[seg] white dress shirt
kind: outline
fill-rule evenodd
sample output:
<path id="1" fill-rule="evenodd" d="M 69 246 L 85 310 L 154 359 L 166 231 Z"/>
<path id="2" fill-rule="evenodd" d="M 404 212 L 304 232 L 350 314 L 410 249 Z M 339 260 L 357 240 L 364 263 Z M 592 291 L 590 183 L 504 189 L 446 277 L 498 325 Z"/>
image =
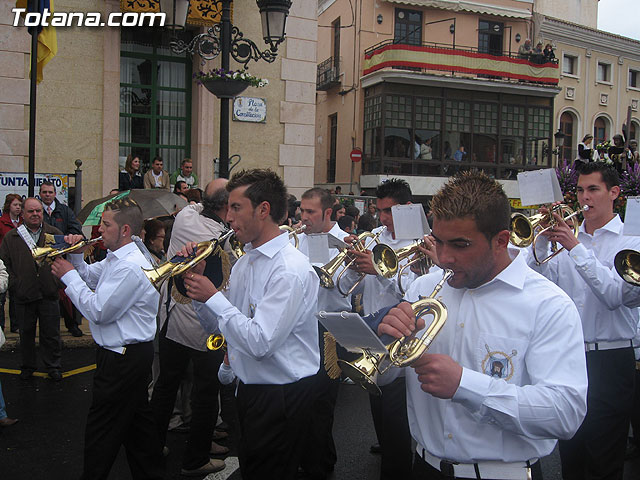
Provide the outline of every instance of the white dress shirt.
<path id="1" fill-rule="evenodd" d="M 586 233 L 584 223 L 579 227 L 578 241 L 581 243 L 569 251 L 565 250 L 548 262 L 540 266 L 536 266 L 530 253 L 529 258 L 529 265 L 535 270 L 540 272 L 563 289 L 575 303 L 580 313 L 585 343 L 629 340 L 634 337 L 639 317 L 637 306 L 637 295 L 634 303 L 633 292 L 619 276 L 614 267 L 615 254 L 624 249 L 640 250 L 640 238 L 622 235 L 623 224 L 617 214 L 613 219 L 601 228 L 594 231 L 593 235 Z M 549 241 L 541 237 L 537 244 L 539 258 L 545 257 L 549 247 Z"/>
<path id="2" fill-rule="evenodd" d="M 98 345 L 118 353 L 122 353 L 126 345 L 154 340 L 156 330 L 156 315 L 158 310 L 159 294 L 144 274 L 142 268 L 148 269 L 152 267 L 137 246 L 132 242 L 114 251 L 109 250 L 105 259 L 100 262 L 89 265 L 84 262 L 82 254 L 70 254 L 69 258 L 75 269 L 66 273 L 61 279 L 67 286 L 65 292 L 84 317 L 88 319 L 93 338 Z"/>
<path id="3" fill-rule="evenodd" d="M 399 303 L 402 299 L 402 294 L 399 289 L 397 281 L 398 275 L 388 279 L 379 275 L 366 275 L 366 277 L 354 291 L 354 295 L 358 293 L 362 293 L 362 303 L 364 315 L 368 315 L 382 308 Z M 386 228 L 379 237 L 379 243 L 385 244 L 395 250 L 406 246 L 414 242 L 413 240 L 399 239 L 394 239 L 391 233 Z M 350 270 L 345 276 L 343 289 L 347 290 L 352 284 L 360 278 L 356 271 Z M 408 268 L 403 271 L 402 285 L 405 290 L 416 277 L 414 273 Z M 407 263 L 411 259 L 405 259 L 400 263 L 399 268 Z M 375 234 L 379 232 L 383 227 L 378 227 L 371 232 Z M 371 239 L 365 239 L 365 246 Z M 371 250 L 376 245 L 374 244 L 368 248 Z"/>
<path id="4" fill-rule="evenodd" d="M 170 243 L 167 254 L 168 259 L 173 258 L 187 242 L 199 242 L 219 238 L 227 229 L 225 225 L 213 219 L 201 215 L 203 208 L 202 204 L 185 206 L 177 215 L 173 226 Z M 207 351 L 206 342 L 209 334 L 204 331 L 194 310 L 191 303 L 183 304 L 177 302 L 172 298 L 169 305 L 169 309 L 171 320 L 167 327 L 166 338 L 188 347 L 201 351 Z M 166 299 L 166 288 L 163 287 L 161 307 L 159 311 L 160 328 L 162 328 L 167 318 Z M 235 258 L 230 251 L 229 242 L 225 242 L 225 250 L 229 256 L 230 262 Z"/>
<path id="5" fill-rule="evenodd" d="M 212 333 L 220 330 L 227 340 L 229 363 L 238 378 L 246 384 L 288 384 L 316 374 L 319 368 L 318 330 L 316 317 L 319 280 L 305 256 L 289 243 L 288 234 L 284 233 L 256 248 L 252 248 L 249 244 L 245 246 L 246 254 L 237 261 L 232 271 L 228 291 L 215 293 L 205 304 L 193 301 L 193 305 L 205 331 Z"/>
<path id="6" fill-rule="evenodd" d="M 586 412 L 587 373 L 579 315 L 574 304 L 560 288 L 526 266 L 524 255 L 512 251 L 516 256 L 508 267 L 487 283 L 474 289 L 454 289 L 446 283 L 439 294 L 448 311 L 447 321 L 427 353 L 447 354 L 463 367 L 460 384 L 452 399 L 439 399 L 423 391 L 414 369 L 405 367 L 409 425 L 414 439 L 433 456 L 461 463 L 473 463 L 491 460 L 518 462 L 542 457 L 552 452 L 558 438 L 565 439 L 571 438 L 580 425 Z M 405 299 L 411 302 L 431 293 L 442 277 L 441 273 L 435 272 L 418 278 L 408 290 Z"/>
<path id="7" fill-rule="evenodd" d="M 351 311 L 351 296 L 344 297 L 339 291 L 335 285 L 331 290 L 320 286 L 318 296 L 318 311 L 336 312 L 347 311 Z M 299 234 L 299 244 L 298 249 L 309 258 L 309 246 L 307 233 Z M 350 234 L 344 232 L 338 225 L 336 221 L 328 233 L 341 241 Z M 329 248 L 329 259 L 333 259 L 339 254 L 340 250 L 333 248 Z M 338 269 L 333 277 L 334 285 L 341 270 L 341 269 Z M 322 266 L 322 263 L 312 263 L 312 265 L 318 266 Z"/>

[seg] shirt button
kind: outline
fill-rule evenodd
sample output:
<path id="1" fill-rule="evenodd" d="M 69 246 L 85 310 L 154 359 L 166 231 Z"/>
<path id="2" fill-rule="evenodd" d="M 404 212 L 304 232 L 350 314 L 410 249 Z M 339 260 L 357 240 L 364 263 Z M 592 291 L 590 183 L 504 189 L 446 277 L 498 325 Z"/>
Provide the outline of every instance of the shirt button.
<path id="1" fill-rule="evenodd" d="M 460 328 L 464 328 L 464 323 L 461 323 L 460 326 Z"/>
<path id="2" fill-rule="evenodd" d="M 448 438 L 451 439 L 453 438 L 453 436 L 450 432 L 450 434 L 448 434 Z"/>

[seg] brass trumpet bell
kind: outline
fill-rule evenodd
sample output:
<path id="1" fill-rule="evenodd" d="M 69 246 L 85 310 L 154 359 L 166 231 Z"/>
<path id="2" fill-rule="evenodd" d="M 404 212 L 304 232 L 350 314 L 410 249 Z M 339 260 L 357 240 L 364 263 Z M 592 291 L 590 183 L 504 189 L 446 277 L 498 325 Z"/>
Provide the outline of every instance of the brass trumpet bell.
<path id="1" fill-rule="evenodd" d="M 640 286 L 640 252 L 634 250 L 626 249 L 617 253 L 614 260 L 614 264 L 616 271 L 623 280 L 628 283 L 635 286 Z"/>
<path id="2" fill-rule="evenodd" d="M 443 327 L 447 318 L 447 310 L 445 305 L 439 300 L 435 298 L 446 282 L 454 273 L 450 270 L 445 270 L 443 277 L 434 289 L 429 297 L 423 297 L 410 305 L 417 320 L 427 315 L 432 315 L 433 319 L 420 338 L 413 336 L 403 337 L 386 346 L 387 352 L 378 354 L 364 349 L 363 355 L 354 362 L 338 361 L 344 373 L 352 380 L 370 393 L 380 395 L 380 390 L 376 383 L 378 374 L 384 374 L 391 366 L 400 367 L 409 366 L 424 354 Z"/>
<path id="3" fill-rule="evenodd" d="M 324 288 L 331 289 L 335 287 L 335 284 L 333 280 L 333 276 L 342 266 L 348 255 L 348 249 L 344 248 L 331 260 L 328 263 L 321 267 L 317 266 L 312 266 L 320 279 L 320 285 Z"/>
<path id="4" fill-rule="evenodd" d="M 226 341 L 225 337 L 221 334 L 213 334 L 208 337 L 206 343 L 207 349 L 215 351 L 217 350 L 224 349 L 226 350 Z"/>
<path id="5" fill-rule="evenodd" d="M 232 235 L 229 239 L 229 245 L 236 259 L 238 259 L 245 254 L 244 248 L 244 244 L 238 240 L 236 236 Z"/>
<path id="6" fill-rule="evenodd" d="M 308 227 L 304 224 L 299 227 L 295 229 L 286 225 L 281 225 L 279 228 L 281 231 L 289 233 L 289 239 L 293 238 L 295 248 L 299 248 L 299 240 L 298 236 Z"/>
<path id="7" fill-rule="evenodd" d="M 426 260 L 426 268 L 429 269 L 433 265 L 433 261 L 427 256 L 422 253 L 419 249 L 420 245 L 424 247 L 424 240 L 419 240 L 404 247 L 398 248 L 395 252 L 399 262 L 416 254 L 420 254 L 416 258 L 411 260 L 401 267 L 398 273 L 398 288 L 403 295 L 405 291 L 402 284 L 402 278 L 404 270 L 411 267 L 415 263 Z"/>

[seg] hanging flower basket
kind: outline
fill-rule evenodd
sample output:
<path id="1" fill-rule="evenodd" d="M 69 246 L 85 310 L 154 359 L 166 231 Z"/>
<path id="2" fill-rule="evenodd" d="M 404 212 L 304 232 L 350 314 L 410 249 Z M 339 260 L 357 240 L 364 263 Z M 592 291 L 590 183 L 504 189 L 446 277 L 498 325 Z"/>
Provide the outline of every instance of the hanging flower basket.
<path id="1" fill-rule="evenodd" d="M 193 76 L 197 83 L 201 84 L 208 90 L 219 98 L 233 98 L 241 93 L 249 86 L 260 87 L 268 85 L 268 80 L 256 77 L 243 70 L 233 71 L 226 71 L 222 69 L 218 69 L 207 72 L 197 72 Z"/>

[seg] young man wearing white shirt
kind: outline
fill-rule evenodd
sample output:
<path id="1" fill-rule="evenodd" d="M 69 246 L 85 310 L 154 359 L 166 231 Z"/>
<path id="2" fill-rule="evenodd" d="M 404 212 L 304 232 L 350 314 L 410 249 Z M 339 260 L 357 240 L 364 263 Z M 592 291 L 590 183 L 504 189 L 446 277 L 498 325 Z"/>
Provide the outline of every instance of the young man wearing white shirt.
<path id="1" fill-rule="evenodd" d="M 437 295 L 449 313 L 447 320 L 428 350 L 406 370 L 408 410 L 411 433 L 417 444 L 412 478 L 424 480 L 451 478 L 510 479 L 542 478 L 538 459 L 551 453 L 558 438 L 571 438 L 585 416 L 587 382 L 579 315 L 571 299 L 555 285 L 528 267 L 523 252 L 509 249 L 510 204 L 500 184 L 482 173 L 463 172 L 452 179 L 432 198 L 431 209 L 434 218 L 432 231 L 440 267 L 453 270 L 454 275 Z M 416 320 L 410 304 L 405 302 L 390 310 L 376 330 L 396 338 L 414 333 L 420 338 L 426 320 Z M 441 273 L 431 273 L 415 280 L 404 297 L 409 303 L 429 294 L 442 278 Z"/>
<path id="2" fill-rule="evenodd" d="M 93 337 L 98 345 L 96 357 L 97 368 L 94 375 L 92 403 L 88 415 L 85 436 L 83 480 L 106 479 L 121 446 L 125 447 L 133 478 L 162 479 L 164 471 L 161 446 L 157 435 L 148 401 L 147 387 L 153 358 L 153 339 L 155 335 L 159 294 L 141 270 L 152 267 L 130 237 L 140 233 L 143 221 L 141 210 L 136 203 L 126 197 L 106 204 L 99 230 L 108 251 L 105 260 L 89 265 L 84 262 L 82 254 L 69 255 L 72 263 L 59 257 L 52 266 L 51 271 L 67 285 L 66 293 L 89 323 Z M 78 235 L 70 235 L 64 238 L 69 243 L 75 243 L 83 238 Z"/>
<path id="3" fill-rule="evenodd" d="M 243 479 L 294 479 L 300 461 L 302 440 L 307 430 L 315 394 L 314 377 L 319 368 L 318 332 L 316 315 L 319 280 L 305 256 L 289 243 L 288 236 L 279 230 L 280 221 L 285 218 L 287 202 L 286 189 L 281 179 L 271 170 L 256 169 L 239 172 L 226 185 L 230 193 L 227 219 L 240 242 L 244 243 L 246 253 L 234 265 L 225 295 L 218 291 L 207 278 L 197 273 L 202 270 L 202 266 L 185 275 L 185 284 L 204 329 L 211 333 L 219 331 L 226 337 L 230 365 L 240 381 L 236 393 L 241 432 L 239 459 Z M 183 254 L 194 247 L 189 243 Z"/>
<path id="4" fill-rule="evenodd" d="M 587 478 L 622 478 L 627 433 L 633 400 L 635 362 L 632 341 L 636 331 L 639 315 L 631 290 L 614 270 L 614 257 L 622 249 L 640 249 L 640 238 L 622 235 L 623 224 L 618 215 L 613 212 L 613 205 L 620 192 L 618 172 L 613 167 L 601 162 L 590 162 L 581 168 L 578 179 L 577 194 L 580 205 L 590 207 L 584 214 L 584 221 L 576 238 L 572 229 L 556 215 L 559 224 L 545 234 L 547 240 L 556 242 L 566 249 L 542 266 L 531 265 L 563 289 L 575 302 L 581 318 L 589 377 L 588 412 L 584 422 L 573 439 L 559 444 L 564 480 Z M 548 255 L 549 241 L 539 241 L 537 245 L 539 259 Z"/>
<path id="5" fill-rule="evenodd" d="M 335 445 L 332 433 L 335 405 L 337 400 L 339 384 L 339 374 L 329 377 L 325 360 L 325 329 L 318 323 L 321 359 L 319 371 L 316 376 L 318 395 L 312 410 L 311 427 L 305 441 L 304 451 L 301 464 L 301 468 L 309 479 L 320 480 L 327 478 L 334 469 L 337 458 Z M 332 207 L 335 203 L 334 198 L 328 190 L 316 187 L 304 192 L 301 198 L 301 220 L 306 229 L 299 237 L 298 249 L 308 257 L 310 257 L 309 235 L 326 233 L 342 241 L 348 234 L 339 228 L 338 223 L 331 220 Z M 338 312 L 351 310 L 351 296 L 344 297 L 335 287 L 330 289 L 321 287 L 318 294 L 318 311 Z M 335 248 L 329 248 L 329 259 L 334 258 L 340 251 Z M 317 267 L 321 267 L 323 263 L 313 263 Z M 333 277 L 334 282 L 337 280 L 337 272 Z"/>
<path id="6" fill-rule="evenodd" d="M 412 457 L 410 432 L 407 417 L 405 379 L 400 377 L 393 382 L 381 388 L 382 396 L 370 396 L 372 415 L 382 455 L 380 480 L 394 480 L 401 477 L 406 477 L 410 474 Z M 373 244 L 367 252 L 354 252 L 355 261 L 354 268 L 346 277 L 352 281 L 357 280 L 361 274 L 367 275 L 353 294 L 362 293 L 363 314 L 368 315 L 392 304 L 397 303 L 403 298 L 398 286 L 398 276 L 388 279 L 378 275 L 373 266 L 371 251 Z M 371 231 L 375 234 L 385 227 L 379 238 L 379 243 L 387 245 L 396 250 L 411 244 L 412 240 L 396 239 L 393 219 L 392 206 L 410 204 L 412 199 L 412 194 L 409 184 L 401 179 L 393 178 L 380 184 L 376 190 L 376 206 L 382 226 Z M 407 287 L 415 276 L 407 268 L 403 274 L 403 288 Z"/>

